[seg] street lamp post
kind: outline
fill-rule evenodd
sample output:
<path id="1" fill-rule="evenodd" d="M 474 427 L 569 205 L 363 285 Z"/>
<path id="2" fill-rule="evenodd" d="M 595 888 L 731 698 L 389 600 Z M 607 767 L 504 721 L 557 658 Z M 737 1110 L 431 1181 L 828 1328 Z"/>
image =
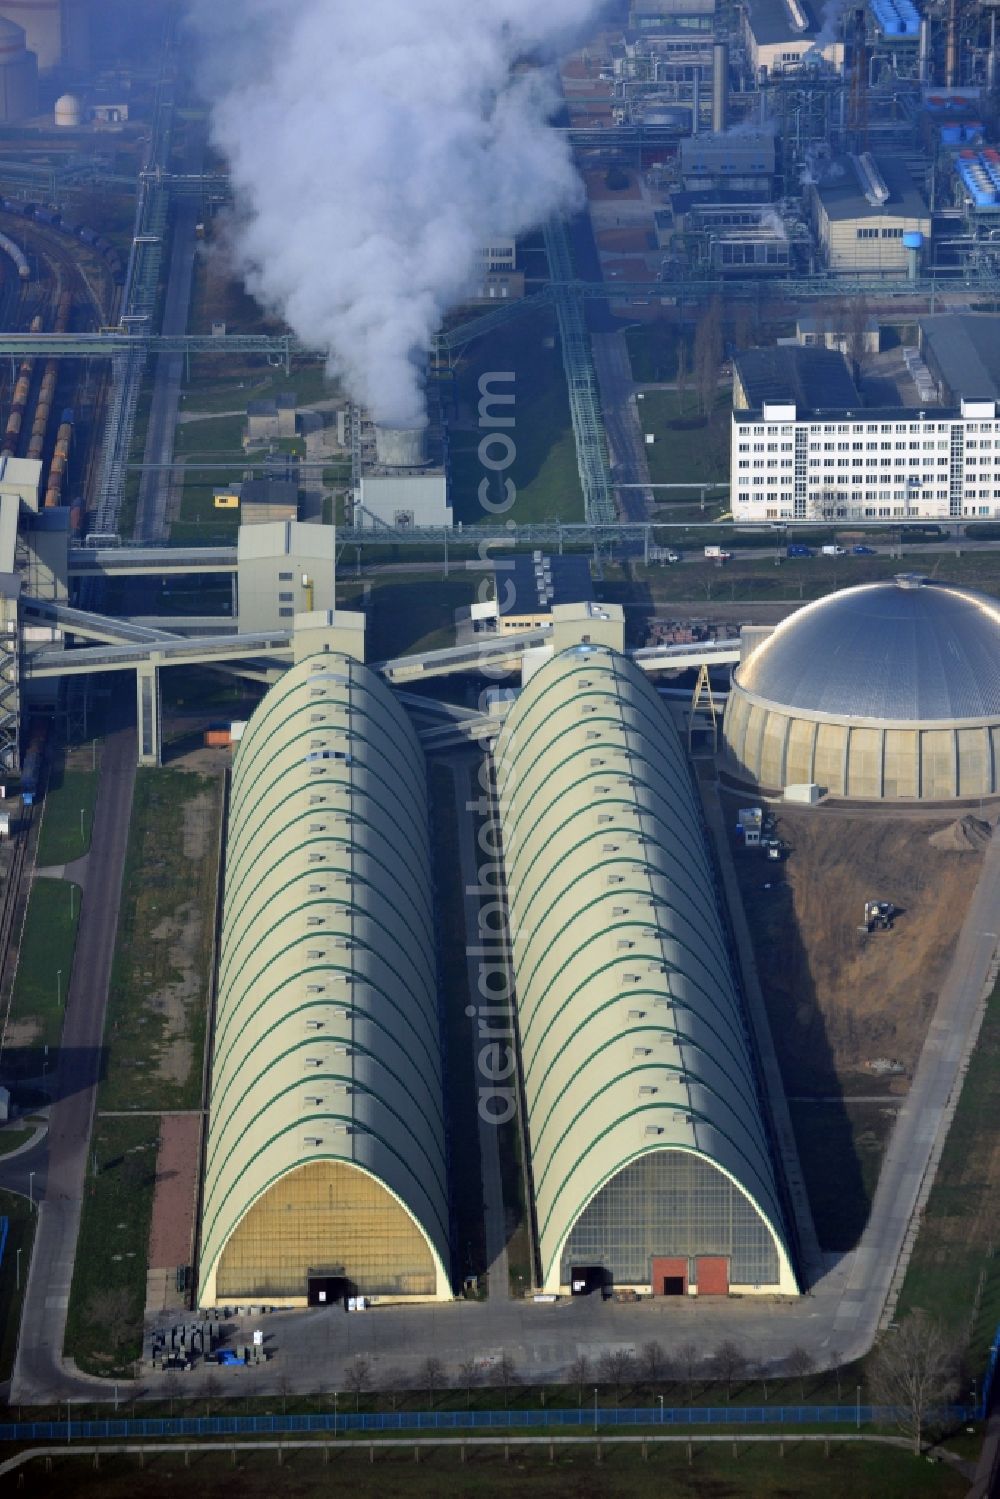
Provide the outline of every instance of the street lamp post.
<path id="1" fill-rule="evenodd" d="M 596 1432 L 598 1423 L 597 1408 L 597 1401 L 598 1391 L 597 1387 L 594 1387 L 594 1408 L 593 1421 L 594 1431 Z"/>
<path id="2" fill-rule="evenodd" d="M 62 971 L 60 968 L 57 972 L 57 1007 L 61 1008 L 62 1004 L 61 983 Z"/>
<path id="3" fill-rule="evenodd" d="M 664 1419 L 664 1398 L 663 1393 L 659 1394 L 660 1418 L 660 1423 L 662 1426 Z"/>
<path id="4" fill-rule="evenodd" d="M 19 1293 L 20 1285 L 20 1260 L 22 1249 L 23 1248 L 19 1246 L 16 1251 L 16 1289 Z"/>
<path id="5" fill-rule="evenodd" d="M 81 846 L 85 841 L 84 818 L 85 815 L 84 808 L 81 807 L 80 812 L 80 828 Z"/>
<path id="6" fill-rule="evenodd" d="M 29 1171 L 29 1208 L 33 1208 L 34 1204 L 33 1199 L 33 1180 L 35 1173 L 34 1169 L 33 1171 Z"/>
<path id="7" fill-rule="evenodd" d="M 856 1428 L 860 1431 L 861 1419 L 861 1385 L 856 1386 Z"/>
<path id="8" fill-rule="evenodd" d="M 335 1413 L 334 1426 L 334 1434 L 335 1440 L 337 1435 L 338 1419 L 338 1408 L 339 1392 L 334 1390 Z"/>

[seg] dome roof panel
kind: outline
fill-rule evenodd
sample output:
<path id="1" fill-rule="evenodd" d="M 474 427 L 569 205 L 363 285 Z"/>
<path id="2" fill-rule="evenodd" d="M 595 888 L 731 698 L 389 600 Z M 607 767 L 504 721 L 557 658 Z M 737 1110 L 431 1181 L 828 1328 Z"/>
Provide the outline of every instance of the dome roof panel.
<path id="1" fill-rule="evenodd" d="M 781 707 L 839 718 L 927 721 L 1000 719 L 1000 602 L 970 590 L 902 575 L 897 580 L 844 589 L 802 608 L 782 623 L 737 669 L 736 680 L 744 690 Z"/>

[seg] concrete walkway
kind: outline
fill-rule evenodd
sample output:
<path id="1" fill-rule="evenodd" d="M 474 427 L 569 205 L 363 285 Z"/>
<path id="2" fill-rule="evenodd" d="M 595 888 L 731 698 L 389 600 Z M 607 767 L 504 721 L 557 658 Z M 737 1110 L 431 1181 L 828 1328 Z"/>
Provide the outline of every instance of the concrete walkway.
<path id="1" fill-rule="evenodd" d="M 506 1225 L 499 1146 L 499 1129 L 480 1115 L 478 1124 L 482 1178 L 489 1301 L 509 1300 L 509 1275 Z M 462 884 L 465 892 L 465 929 L 469 995 L 474 998 L 478 994 L 479 962 L 474 952 L 478 945 L 479 898 L 467 893 L 480 885 L 473 821 L 466 809 L 466 803 L 479 799 L 466 761 L 453 761 L 450 767 L 453 776 Z M 475 1071 L 475 1084 L 478 1096 L 485 1080 L 478 1072 L 479 1036 L 474 1014 L 470 1028 L 471 1048 L 469 1064 Z"/>

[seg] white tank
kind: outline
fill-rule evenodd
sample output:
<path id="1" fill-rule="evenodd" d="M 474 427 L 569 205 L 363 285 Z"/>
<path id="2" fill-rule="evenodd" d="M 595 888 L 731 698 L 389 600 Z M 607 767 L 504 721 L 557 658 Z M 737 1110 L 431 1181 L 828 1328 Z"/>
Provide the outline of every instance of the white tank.
<path id="1" fill-rule="evenodd" d="M 58 67 L 62 61 L 62 22 L 63 0 L 0 0 L 0 16 L 15 22 L 25 30 L 27 48 L 37 54 L 39 68 L 43 70 Z"/>
<path id="2" fill-rule="evenodd" d="M 54 116 L 55 125 L 64 128 L 79 128 L 82 122 L 82 111 L 80 99 L 71 94 L 64 94 L 56 101 Z"/>
<path id="3" fill-rule="evenodd" d="M 378 463 L 383 466 L 397 468 L 411 468 L 423 466 L 426 462 L 426 427 L 406 428 L 377 425 L 375 431 Z"/>

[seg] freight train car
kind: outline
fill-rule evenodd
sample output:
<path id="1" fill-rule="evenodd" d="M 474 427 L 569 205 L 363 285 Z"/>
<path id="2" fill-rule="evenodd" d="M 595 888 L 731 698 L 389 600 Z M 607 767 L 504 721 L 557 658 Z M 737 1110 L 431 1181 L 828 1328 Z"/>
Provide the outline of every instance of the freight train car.
<path id="1" fill-rule="evenodd" d="M 74 415 L 72 409 L 67 408 L 63 410 L 47 481 L 44 502 L 46 508 L 54 507 L 60 504 L 68 466 L 69 453 L 72 437 Z"/>
<path id="2" fill-rule="evenodd" d="M 27 281 L 31 279 L 31 271 L 28 261 L 20 247 L 6 235 L 0 234 L 0 248 L 13 262 L 22 281 Z"/>

